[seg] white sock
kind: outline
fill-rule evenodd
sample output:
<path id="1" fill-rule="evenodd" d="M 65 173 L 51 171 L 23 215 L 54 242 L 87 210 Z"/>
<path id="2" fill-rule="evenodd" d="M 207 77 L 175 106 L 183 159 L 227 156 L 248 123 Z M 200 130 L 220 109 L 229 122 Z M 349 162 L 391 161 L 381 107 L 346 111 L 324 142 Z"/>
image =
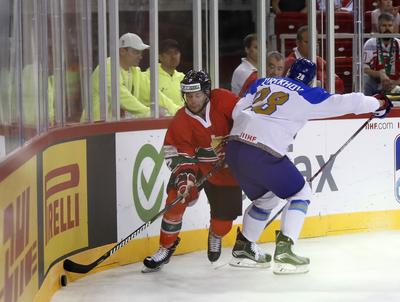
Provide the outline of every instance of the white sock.
<path id="1" fill-rule="evenodd" d="M 304 223 L 304 220 L 306 215 L 309 202 L 308 200 L 293 200 L 288 203 L 283 211 L 281 218 L 281 230 L 284 235 L 290 237 L 295 244 L 299 236 Z"/>
<path id="2" fill-rule="evenodd" d="M 267 221 L 271 212 L 270 210 L 263 209 L 258 207 L 251 203 L 247 208 L 244 215 L 243 222 L 243 228 L 242 233 L 249 241 L 254 242 L 258 240 L 260 236 L 263 231 Z"/>

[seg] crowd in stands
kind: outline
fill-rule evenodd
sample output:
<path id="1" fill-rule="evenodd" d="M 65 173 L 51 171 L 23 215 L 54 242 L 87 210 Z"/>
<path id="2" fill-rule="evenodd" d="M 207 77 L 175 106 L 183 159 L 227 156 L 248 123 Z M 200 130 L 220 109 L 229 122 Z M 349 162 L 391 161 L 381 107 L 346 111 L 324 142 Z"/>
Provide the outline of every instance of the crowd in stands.
<path id="1" fill-rule="evenodd" d="M 119 45 L 120 75 L 120 97 L 121 117 L 149 117 L 151 112 L 150 95 L 150 70 L 142 71 L 139 66 L 144 51 L 148 50 L 150 46 L 144 43 L 136 33 L 126 33 L 121 36 Z M 396 38 L 386 38 L 372 37 L 365 42 L 364 49 L 364 70 L 365 94 L 372 95 L 380 92 L 391 93 L 400 93 L 400 73 L 399 58 L 400 40 Z M 274 50 L 267 54 L 267 76 L 274 77 L 283 77 L 295 60 L 302 57 L 309 58 L 308 47 L 307 1 L 271 0 L 271 10 L 276 14 L 276 25 L 281 20 L 288 14 L 298 20 L 288 33 L 297 34 L 295 39 L 284 41 L 290 46 L 284 54 Z M 159 80 L 158 98 L 161 116 L 173 116 L 178 109 L 182 107 L 184 103 L 180 89 L 180 83 L 184 76 L 182 72 L 178 71 L 181 59 L 181 51 L 178 41 L 171 39 L 160 41 L 158 74 Z M 258 64 L 257 35 L 253 33 L 244 37 L 243 42 L 244 57 L 234 71 L 231 78 L 231 91 L 238 95 L 243 96 L 251 84 L 258 76 L 257 68 Z M 366 15 L 370 15 L 370 20 L 366 18 L 365 28 L 371 28 L 371 33 L 398 33 L 400 20 L 399 6 L 395 6 L 391 0 L 365 1 Z M 337 39 L 335 47 L 339 53 L 337 74 L 335 74 L 335 93 L 342 93 L 353 91 L 351 78 L 352 72 L 352 57 L 339 54 L 343 47 L 351 49 L 352 42 L 348 43 L 345 39 Z M 335 0 L 334 5 L 337 16 L 345 15 L 346 20 L 351 20 L 350 26 L 338 24 L 339 32 L 351 33 L 353 26 L 352 12 L 353 4 L 350 0 Z M 93 120 L 100 120 L 99 83 L 99 66 L 92 73 Z M 317 85 L 327 88 L 327 64 L 317 47 Z M 108 114 L 111 114 L 111 90 L 110 57 L 107 62 L 108 96 Z M 324 14 L 326 7 L 326 1 L 319 0 L 316 5 L 320 13 Z M 286 31 L 276 26 L 277 39 Z M 83 109 L 81 121 L 86 119 L 86 113 Z M 346 62 L 346 68 L 341 67 L 340 62 Z M 341 19 L 336 19 L 339 24 Z"/>
<path id="2" fill-rule="evenodd" d="M 379 92 L 386 92 L 396 93 L 400 92 L 399 83 L 398 53 L 397 38 L 387 38 L 373 37 L 364 43 L 364 81 L 365 85 L 364 92 L 368 94 L 373 94 Z M 304 12 L 307 8 L 307 1 L 284 1 L 274 0 L 272 4 L 272 8 L 276 15 L 275 22 L 275 32 L 278 44 L 285 53 L 281 53 L 286 56 L 285 72 L 296 57 L 308 57 L 308 50 L 307 16 Z M 384 0 L 364 0 L 365 17 L 364 24 L 364 34 L 380 33 L 394 34 L 399 32 L 400 15 L 399 10 L 400 1 Z M 335 60 L 336 70 L 335 81 L 336 93 L 350 92 L 354 90 L 352 78 L 352 51 L 353 39 L 341 38 L 335 38 Z M 354 34 L 353 1 L 345 0 L 335 0 L 334 4 L 335 10 L 335 33 Z M 321 53 L 317 46 L 318 84 L 326 88 L 326 63 L 323 58 L 325 50 Z M 318 20 L 321 12 L 323 17 L 326 9 L 326 1 L 319 0 L 316 7 L 319 11 Z M 284 39 L 283 45 L 279 44 L 281 34 L 296 34 L 296 39 Z M 379 23 L 379 17 L 384 14 L 390 17 L 385 17 L 385 24 Z M 322 26 L 317 21 L 317 29 L 320 34 L 324 33 Z M 327 42 L 323 39 L 318 39 L 322 44 Z M 391 21 L 386 20 L 391 17 Z"/>

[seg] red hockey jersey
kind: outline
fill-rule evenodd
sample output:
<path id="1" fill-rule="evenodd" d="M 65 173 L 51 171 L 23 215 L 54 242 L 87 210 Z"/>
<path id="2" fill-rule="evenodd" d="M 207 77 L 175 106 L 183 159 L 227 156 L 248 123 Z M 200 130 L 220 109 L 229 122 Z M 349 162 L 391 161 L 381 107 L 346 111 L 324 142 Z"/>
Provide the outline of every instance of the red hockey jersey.
<path id="1" fill-rule="evenodd" d="M 237 96 L 231 92 L 225 89 L 215 89 L 211 91 L 210 101 L 206 106 L 205 119 L 192 113 L 184 107 L 178 111 L 172 120 L 165 137 L 164 144 L 164 154 L 167 165 L 171 169 L 173 176 L 177 176 L 181 172 L 187 170 L 192 170 L 196 175 L 201 171 L 202 175 L 207 174 L 218 160 L 218 157 L 212 146 L 215 147 L 222 138 L 228 135 L 233 125 L 232 114 L 233 109 L 238 100 Z M 223 168 L 211 176 L 208 181 L 216 185 L 224 185 L 229 186 L 238 184 L 228 168 Z"/>

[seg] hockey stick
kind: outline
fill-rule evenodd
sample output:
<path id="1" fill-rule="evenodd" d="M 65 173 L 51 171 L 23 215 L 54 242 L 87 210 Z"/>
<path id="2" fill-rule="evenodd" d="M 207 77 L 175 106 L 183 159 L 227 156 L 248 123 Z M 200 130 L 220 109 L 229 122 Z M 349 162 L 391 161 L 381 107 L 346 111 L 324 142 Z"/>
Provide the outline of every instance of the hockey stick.
<path id="1" fill-rule="evenodd" d="M 334 160 L 341 151 L 359 134 L 374 117 L 374 115 L 371 116 L 371 117 L 367 119 L 357 131 L 342 145 L 342 147 L 337 150 L 328 160 L 325 164 L 320 167 L 320 169 L 307 181 L 310 183 L 317 177 L 330 162 Z M 282 208 L 267 222 L 264 228 L 265 229 L 279 216 L 288 203 L 287 201 Z"/>
<path id="2" fill-rule="evenodd" d="M 69 259 L 64 260 L 63 265 L 64 270 L 71 272 L 82 274 L 88 273 L 90 271 L 101 263 L 106 259 L 116 252 L 139 234 L 144 230 L 150 226 L 155 220 L 177 204 L 186 196 L 177 196 L 170 204 L 165 206 L 164 209 L 159 212 L 155 215 L 149 220 L 143 224 L 129 235 L 118 243 L 113 247 L 96 260 L 89 264 L 80 264 L 73 261 Z M 218 161 L 209 172 L 196 183 L 196 185 L 198 188 L 213 174 L 223 166 L 223 161 Z"/>
<path id="3" fill-rule="evenodd" d="M 388 93 L 390 94 L 386 94 L 386 95 L 390 100 L 395 102 L 400 101 L 400 94 L 398 93 Z"/>

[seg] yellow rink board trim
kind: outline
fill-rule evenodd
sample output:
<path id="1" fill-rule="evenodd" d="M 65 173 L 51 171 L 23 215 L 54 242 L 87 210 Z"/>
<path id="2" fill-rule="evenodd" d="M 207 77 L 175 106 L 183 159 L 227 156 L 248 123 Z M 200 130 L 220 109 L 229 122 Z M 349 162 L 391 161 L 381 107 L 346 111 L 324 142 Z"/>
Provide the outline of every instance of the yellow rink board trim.
<path id="1" fill-rule="evenodd" d="M 400 210 L 363 212 L 340 214 L 324 216 L 307 217 L 301 233 L 301 238 L 326 236 L 362 232 L 384 230 L 400 229 Z M 91 274 L 111 268 L 136 262 L 140 262 L 147 256 L 155 252 L 159 246 L 159 236 L 133 240 L 90 272 Z M 87 276 L 89 274 L 77 274 L 65 272 L 62 267 L 62 262 L 59 262 L 51 268 L 46 278 L 36 296 L 35 301 L 41 302 L 50 300 L 51 296 L 61 287 L 60 282 L 60 278 L 62 274 L 66 275 L 70 283 L 80 278 Z M 183 254 L 206 249 L 208 230 L 202 228 L 201 230 L 185 231 L 180 234 L 181 242 L 177 249 L 175 254 Z M 115 243 L 85 251 L 71 257 L 70 259 L 77 262 L 86 264 L 92 262 L 113 247 Z M 271 242 L 275 240 L 274 230 L 279 229 L 279 221 L 274 221 L 262 235 L 259 242 Z M 223 237 L 223 246 L 228 247 L 233 246 L 236 238 L 236 225 L 232 229 L 227 236 Z M 205 251 L 203 257 L 207 257 Z"/>

